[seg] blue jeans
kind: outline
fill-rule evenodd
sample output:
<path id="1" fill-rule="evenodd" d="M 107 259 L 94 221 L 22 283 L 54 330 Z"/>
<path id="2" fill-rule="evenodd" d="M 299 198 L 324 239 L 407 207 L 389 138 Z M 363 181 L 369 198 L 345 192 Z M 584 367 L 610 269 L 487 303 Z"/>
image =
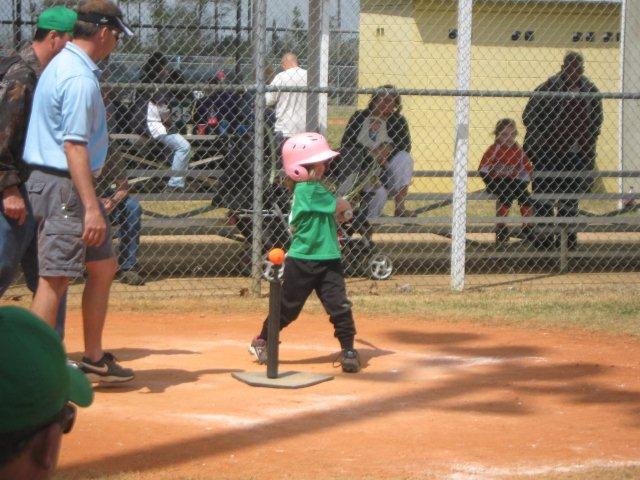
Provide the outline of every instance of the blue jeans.
<path id="1" fill-rule="evenodd" d="M 38 282 L 38 265 L 36 225 L 29 205 L 27 205 L 27 214 L 25 222 L 20 226 L 15 220 L 6 218 L 2 210 L 2 202 L 0 202 L 0 297 L 4 294 L 15 278 L 18 272 L 18 266 L 22 267 L 27 287 L 35 293 Z M 56 318 L 56 330 L 62 340 L 64 336 L 64 329 L 66 310 L 66 293 L 61 301 Z M 26 203 L 28 199 L 23 185 L 19 189 Z"/>
<path id="2" fill-rule="evenodd" d="M 142 210 L 139 201 L 131 196 L 127 196 L 124 200 L 117 205 L 110 215 L 112 224 L 118 225 L 119 227 L 117 234 L 119 240 L 118 253 L 118 262 L 121 270 L 130 270 L 135 268 L 137 264 L 137 253 L 139 248 Z"/>
<path id="3" fill-rule="evenodd" d="M 187 170 L 191 151 L 189 142 L 180 134 L 170 134 L 168 135 L 162 135 L 157 139 L 173 151 L 173 158 L 171 168 L 173 171 Z M 179 177 L 175 176 L 170 178 L 168 185 L 171 187 L 185 188 L 185 177 Z"/>

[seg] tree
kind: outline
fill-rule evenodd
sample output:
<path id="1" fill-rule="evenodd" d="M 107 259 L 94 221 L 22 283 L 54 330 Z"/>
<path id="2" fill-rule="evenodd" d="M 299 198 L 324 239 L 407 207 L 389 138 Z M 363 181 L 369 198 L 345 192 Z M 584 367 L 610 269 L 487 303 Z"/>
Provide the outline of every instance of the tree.
<path id="1" fill-rule="evenodd" d="M 277 25 L 275 19 L 272 22 L 271 47 L 270 56 L 275 58 L 280 59 L 285 52 L 286 54 L 286 44 L 280 38 L 277 31 Z"/>
<path id="2" fill-rule="evenodd" d="M 292 18 L 291 27 L 292 31 L 287 42 L 288 50 L 290 50 L 294 53 L 301 59 L 306 59 L 307 53 L 307 30 L 306 25 L 299 7 L 295 6 L 292 11 Z"/>

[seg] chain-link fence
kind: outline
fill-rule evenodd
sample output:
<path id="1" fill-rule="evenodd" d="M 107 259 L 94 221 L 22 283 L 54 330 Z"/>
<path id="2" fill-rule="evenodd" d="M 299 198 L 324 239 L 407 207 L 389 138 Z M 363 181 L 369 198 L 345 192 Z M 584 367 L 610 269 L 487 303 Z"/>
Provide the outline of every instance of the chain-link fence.
<path id="1" fill-rule="evenodd" d="M 636 204 L 639 181 L 640 4 L 626 0 L 323 0 L 295 1 L 158 0 L 121 2 L 124 15 L 135 32 L 104 65 L 103 84 L 111 131 L 110 153 L 99 190 L 103 198 L 123 197 L 111 214 L 124 283 L 174 278 L 170 284 L 154 283 L 145 291 L 198 290 L 200 276 L 220 278 L 218 293 L 258 290 L 260 277 L 271 272 L 264 253 L 273 246 L 288 246 L 291 193 L 283 179 L 279 150 L 284 138 L 301 130 L 320 130 L 342 154 L 327 172 L 326 183 L 354 204 L 355 219 L 338 231 L 349 275 L 379 279 L 415 274 L 414 285 L 429 284 L 431 274 L 450 274 L 453 289 L 470 285 L 467 274 L 507 273 L 512 275 L 572 272 L 601 273 L 598 282 L 640 268 L 640 220 Z M 40 2 L 2 1 L 0 38 L 6 48 L 30 38 Z"/>

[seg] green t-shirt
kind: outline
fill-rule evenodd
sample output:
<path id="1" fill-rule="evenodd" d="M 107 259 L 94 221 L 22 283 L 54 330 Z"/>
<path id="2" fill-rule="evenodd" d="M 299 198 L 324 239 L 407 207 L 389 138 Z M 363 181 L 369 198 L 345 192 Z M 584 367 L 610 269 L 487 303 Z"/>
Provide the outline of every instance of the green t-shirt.
<path id="1" fill-rule="evenodd" d="M 290 224 L 293 234 L 293 239 L 288 254 L 292 258 L 308 260 L 333 260 L 342 258 L 337 236 L 337 224 L 334 216 L 336 208 L 336 199 L 330 191 L 320 183 L 315 181 L 300 182 L 295 185 L 293 201 L 290 219 Z"/>

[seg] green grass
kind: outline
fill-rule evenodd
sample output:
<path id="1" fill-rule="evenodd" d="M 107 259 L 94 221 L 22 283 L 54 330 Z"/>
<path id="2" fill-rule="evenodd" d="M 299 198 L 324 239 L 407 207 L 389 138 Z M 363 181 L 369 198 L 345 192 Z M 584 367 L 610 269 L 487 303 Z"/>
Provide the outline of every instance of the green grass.
<path id="1" fill-rule="evenodd" d="M 458 294 L 444 289 L 432 291 L 420 288 L 418 277 L 403 277 L 379 284 L 380 294 L 371 294 L 367 291 L 374 282 L 364 281 L 349 284 L 348 288 L 356 316 L 374 316 L 400 322 L 409 317 L 427 322 L 450 323 L 468 322 L 488 326 L 505 326 L 535 330 L 580 330 L 613 334 L 640 336 L 640 323 L 637 318 L 640 307 L 640 287 L 636 284 L 625 288 L 605 287 L 598 285 L 586 287 L 568 283 L 564 286 L 558 283 L 534 286 L 508 286 L 476 288 Z M 238 314 L 254 314 L 268 311 L 267 295 L 259 299 L 240 295 L 241 286 L 248 287 L 248 279 L 239 279 L 237 292 L 225 297 L 206 297 L 170 296 L 170 291 L 182 291 L 178 279 L 149 283 L 148 290 L 161 289 L 163 296 L 146 295 L 142 292 L 134 297 L 114 294 L 110 302 L 110 312 L 181 313 L 207 312 L 213 315 Z M 324 309 L 313 296 L 305 307 L 305 312 L 324 315 Z M 221 281 L 213 279 L 199 279 L 200 289 L 214 291 Z M 396 285 L 408 283 L 415 285 L 412 293 L 396 293 Z M 78 308 L 80 295 L 71 295 L 69 299 L 70 308 Z M 231 292 L 236 292 L 227 279 L 225 286 Z M 23 294 L 21 303 L 27 306 L 28 296 Z M 75 284 L 73 291 L 81 287 Z"/>
<path id="2" fill-rule="evenodd" d="M 144 209 L 164 215 L 174 216 L 175 215 L 184 213 L 210 205 L 210 201 L 144 201 L 140 203 Z M 197 218 L 217 218 L 225 216 L 226 209 L 215 209 L 204 214 L 200 214 Z"/>
<path id="3" fill-rule="evenodd" d="M 348 121 L 351 116 L 355 111 L 357 107 L 347 106 L 329 106 L 328 111 L 328 116 L 327 139 L 333 148 L 339 148 L 344 131 Z"/>
<path id="4" fill-rule="evenodd" d="M 497 480 L 632 480 L 640 478 L 640 467 L 624 467 L 623 468 L 591 469 L 583 472 L 512 476 L 491 476 L 487 478 Z M 170 478 L 173 480 L 201 480 L 206 477 L 180 476 L 175 476 L 174 472 L 170 477 L 161 475 L 151 474 L 127 473 L 129 474 L 122 474 L 102 476 L 72 476 L 60 475 L 54 476 L 54 480 L 139 480 L 162 479 Z M 447 478 L 447 476 L 439 475 L 427 476 L 421 475 L 418 477 L 404 476 L 400 477 L 396 477 L 390 480 L 407 480 L 418 479 L 422 480 Z M 378 477 L 315 477 L 319 480 L 373 480 Z M 287 475 L 287 478 L 295 478 L 295 475 Z M 253 477 L 246 477 L 246 480 L 254 480 Z M 307 476 L 303 478 L 311 478 Z"/>
<path id="5" fill-rule="evenodd" d="M 527 476 L 520 476 L 512 480 L 523 480 L 527 479 L 544 480 L 634 480 L 640 478 L 640 467 L 627 467 L 625 468 L 595 469 L 582 472 L 549 474 L 545 475 Z"/>
<path id="6" fill-rule="evenodd" d="M 515 289 L 478 290 L 461 293 L 443 292 L 416 294 L 369 296 L 352 295 L 356 312 L 399 317 L 410 315 L 423 318 L 427 321 L 471 322 L 492 326 L 510 326 L 531 329 L 573 329 L 640 336 L 640 323 L 638 319 L 640 300 L 636 292 L 625 291 L 600 293 L 557 288 L 537 291 L 523 291 Z"/>

